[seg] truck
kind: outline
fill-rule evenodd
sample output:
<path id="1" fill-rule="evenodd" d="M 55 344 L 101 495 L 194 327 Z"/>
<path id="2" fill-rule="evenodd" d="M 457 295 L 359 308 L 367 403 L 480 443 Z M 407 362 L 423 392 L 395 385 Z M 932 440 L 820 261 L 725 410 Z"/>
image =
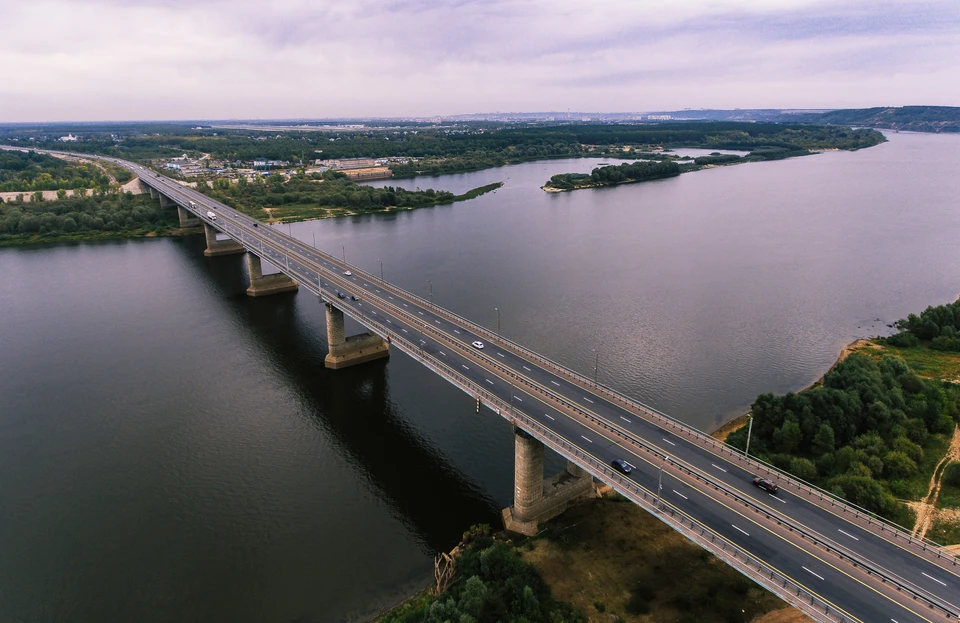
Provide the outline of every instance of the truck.
<path id="1" fill-rule="evenodd" d="M 211 220 L 215 221 L 217 218 L 216 214 L 211 211 L 206 211 L 206 216 Z"/>

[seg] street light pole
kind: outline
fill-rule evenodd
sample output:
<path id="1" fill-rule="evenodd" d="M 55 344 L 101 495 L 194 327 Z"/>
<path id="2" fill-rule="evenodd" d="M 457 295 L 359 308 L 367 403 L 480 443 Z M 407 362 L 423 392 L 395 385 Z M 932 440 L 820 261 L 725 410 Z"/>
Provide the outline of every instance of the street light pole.
<path id="1" fill-rule="evenodd" d="M 659 469 L 658 486 L 657 493 L 656 506 L 656 510 L 659 511 L 660 509 L 661 494 L 662 488 L 662 473 L 663 467 L 661 462 Z"/>
<path id="2" fill-rule="evenodd" d="M 312 233 L 313 241 L 313 245 L 315 249 L 316 247 L 315 232 L 310 232 Z"/>
<path id="3" fill-rule="evenodd" d="M 433 295 L 432 288 L 432 281 L 428 279 L 429 289 L 430 301 L 431 305 L 433 304 L 433 300 L 432 299 Z"/>
<path id="4" fill-rule="evenodd" d="M 501 331 L 500 314 L 499 309 L 495 307 L 495 310 L 497 314 L 497 335 L 500 339 Z"/>
<path id="5" fill-rule="evenodd" d="M 745 447 L 744 454 L 747 458 L 749 455 L 749 449 L 750 439 L 752 431 L 752 426 L 753 418 L 751 414 L 748 418 L 748 430 L 746 443 Z"/>
<path id="6" fill-rule="evenodd" d="M 343 243 L 341 244 L 342 250 L 342 254 L 343 262 L 345 265 L 345 247 Z"/>
<path id="7" fill-rule="evenodd" d="M 379 260 L 380 266 L 380 271 L 381 279 L 381 283 L 384 283 L 383 272 L 383 266 L 382 259 Z"/>
<path id="8" fill-rule="evenodd" d="M 597 349 L 593 349 L 596 355 L 595 362 L 595 384 L 599 383 L 598 382 L 598 371 L 599 353 Z"/>

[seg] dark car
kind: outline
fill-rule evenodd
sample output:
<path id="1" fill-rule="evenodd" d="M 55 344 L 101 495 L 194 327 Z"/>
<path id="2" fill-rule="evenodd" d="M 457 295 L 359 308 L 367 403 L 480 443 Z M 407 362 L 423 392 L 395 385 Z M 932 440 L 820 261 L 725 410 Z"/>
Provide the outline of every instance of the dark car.
<path id="1" fill-rule="evenodd" d="M 770 480 L 759 477 L 755 477 L 753 480 L 753 484 L 758 487 L 765 490 L 770 493 L 775 493 L 779 490 L 777 484 Z"/>
<path id="2" fill-rule="evenodd" d="M 611 463 L 615 469 L 625 474 L 628 474 L 632 471 L 633 467 L 623 459 L 617 458 L 612 461 Z"/>
<path id="3" fill-rule="evenodd" d="M 361 299 L 356 295 L 352 295 L 351 294 L 350 299 L 354 301 L 358 301 Z"/>
<path id="4" fill-rule="evenodd" d="M 345 298 L 346 294 L 338 290 L 335 290 L 335 293 L 337 297 L 341 299 Z"/>
<path id="5" fill-rule="evenodd" d="M 258 227 L 258 223 L 254 222 L 253 225 L 253 227 L 256 227 L 254 228 Z"/>

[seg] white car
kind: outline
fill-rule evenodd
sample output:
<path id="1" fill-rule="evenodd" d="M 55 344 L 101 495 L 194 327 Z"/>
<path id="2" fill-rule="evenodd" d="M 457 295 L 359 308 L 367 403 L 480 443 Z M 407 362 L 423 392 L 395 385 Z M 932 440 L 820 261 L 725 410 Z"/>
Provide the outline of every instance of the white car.
<path id="1" fill-rule="evenodd" d="M 482 349 L 485 347 L 484 346 L 483 342 L 479 341 L 472 341 L 472 346 L 478 349 Z"/>
<path id="2" fill-rule="evenodd" d="M 211 211 L 207 211 L 206 216 L 211 220 L 216 220 L 217 218 L 216 214 Z"/>
<path id="3" fill-rule="evenodd" d="M 343 273 L 346 276 L 352 276 L 352 272 L 349 270 L 348 270 Z"/>

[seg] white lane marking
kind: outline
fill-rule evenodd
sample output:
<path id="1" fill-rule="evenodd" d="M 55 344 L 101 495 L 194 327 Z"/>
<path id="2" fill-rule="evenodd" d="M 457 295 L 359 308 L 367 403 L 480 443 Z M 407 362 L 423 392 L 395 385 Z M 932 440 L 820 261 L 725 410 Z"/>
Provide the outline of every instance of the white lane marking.
<path id="1" fill-rule="evenodd" d="M 619 417 L 628 423 L 632 423 L 630 422 L 632 421 L 623 416 L 621 416 Z"/>
<path id="2" fill-rule="evenodd" d="M 526 370 L 528 371 L 532 371 L 531 368 L 528 367 L 524 365 L 522 367 Z"/>
<path id="3" fill-rule="evenodd" d="M 586 397 L 583 397 L 583 401 L 584 400 L 592 404 L 594 403 L 594 401 Z"/>
<path id="4" fill-rule="evenodd" d="M 469 369 L 466 365 L 462 364 L 461 364 L 464 369 L 469 370 Z"/>
<path id="5" fill-rule="evenodd" d="M 408 332 L 406 328 L 401 329 L 405 332 Z"/>
<path id="6" fill-rule="evenodd" d="M 551 380 L 551 383 L 559 387 L 560 387 L 560 384 L 558 382 Z"/>
<path id="7" fill-rule="evenodd" d="M 418 311 L 418 314 L 423 315 L 424 315 L 422 311 Z"/>
<path id="8" fill-rule="evenodd" d="M 898 621 L 895 621 L 897 620 L 891 618 L 891 621 L 894 623 L 898 623 Z"/>
<path id="9" fill-rule="evenodd" d="M 381 293 L 379 289 L 375 289 L 375 290 L 377 293 Z"/>
<path id="10" fill-rule="evenodd" d="M 812 575 L 823 581 L 824 579 L 823 577 L 804 566 L 802 566 L 802 570 L 803 569 Z"/>
<path id="11" fill-rule="evenodd" d="M 523 402 L 522 398 L 519 397 L 515 395 L 512 397 L 518 401 Z"/>
<path id="12" fill-rule="evenodd" d="M 673 446 L 677 446 L 676 445 L 675 443 L 664 438 L 662 438 L 663 441 Z"/>
<path id="13" fill-rule="evenodd" d="M 410 307 L 405 303 L 403 303 L 404 307 Z"/>
<path id="14" fill-rule="evenodd" d="M 497 352 L 497 355 L 501 357 L 501 358 L 505 358 L 504 357 L 503 353 Z"/>
<path id="15" fill-rule="evenodd" d="M 781 498 L 777 496 L 772 494 L 773 493 L 768 493 L 771 497 L 780 502 L 786 504 L 787 502 Z"/>
<path id="16" fill-rule="evenodd" d="M 458 334 L 460 334 L 460 331 L 455 329 L 454 328 L 454 332 Z"/>
<path id="17" fill-rule="evenodd" d="M 393 300 L 393 297 L 388 295 L 388 298 L 392 300 Z"/>
<path id="18" fill-rule="evenodd" d="M 446 356 L 446 353 L 442 351 L 438 351 L 440 355 L 445 356 Z"/>
<path id="19" fill-rule="evenodd" d="M 387 324 L 388 323 L 389 323 L 393 324 L 392 323 L 390 319 L 386 319 Z"/>
<path id="20" fill-rule="evenodd" d="M 489 384 L 494 385 L 494 382 L 489 379 L 485 379 Z"/>
<path id="21" fill-rule="evenodd" d="M 370 312 L 374 315 L 377 315 L 377 312 L 376 311 L 372 311 Z"/>
<path id="22" fill-rule="evenodd" d="M 848 533 L 841 529 L 838 529 L 839 532 L 855 540 L 859 541 L 859 538 L 858 538 L 853 535 Z"/>
<path id="23" fill-rule="evenodd" d="M 947 584 L 938 579 L 931 576 L 924 572 L 921 574 L 932 580 L 940 584 L 946 588 Z"/>
<path id="24" fill-rule="evenodd" d="M 690 499 L 689 498 L 675 490 L 672 490 L 674 493 L 686 500 Z"/>
<path id="25" fill-rule="evenodd" d="M 744 530 L 735 525 L 731 524 L 733 528 L 734 527 L 737 530 L 749 537 L 751 535 Z"/>
<path id="26" fill-rule="evenodd" d="M 442 323 L 438 320 L 435 320 L 435 323 L 439 325 Z"/>
<path id="27" fill-rule="evenodd" d="M 592 443 L 592 440 L 582 435 L 580 436 L 588 442 Z"/>
<path id="28" fill-rule="evenodd" d="M 715 464 L 711 463 L 712 466 L 717 469 L 726 473 L 727 471 L 727 470 Z"/>
<path id="29" fill-rule="evenodd" d="M 544 415 L 551 420 L 555 420 L 555 418 L 551 416 L 550 415 L 545 413 Z"/>

